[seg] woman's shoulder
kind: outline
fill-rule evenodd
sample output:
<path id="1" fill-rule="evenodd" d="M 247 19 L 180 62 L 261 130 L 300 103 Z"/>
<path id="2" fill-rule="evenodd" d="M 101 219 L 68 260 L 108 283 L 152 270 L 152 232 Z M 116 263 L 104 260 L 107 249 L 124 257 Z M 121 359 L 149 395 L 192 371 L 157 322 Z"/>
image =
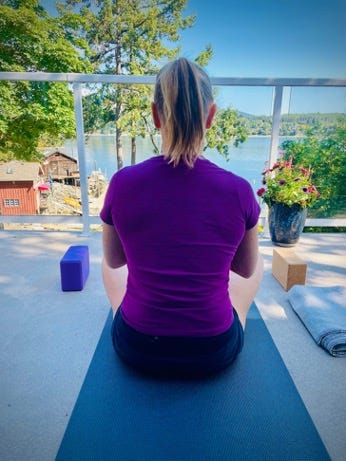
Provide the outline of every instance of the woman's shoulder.
<path id="1" fill-rule="evenodd" d="M 251 187 L 250 183 L 244 178 L 226 169 L 219 166 L 205 157 L 201 157 L 198 161 L 199 167 L 207 173 L 212 176 L 218 181 L 222 181 L 227 184 L 237 186 L 243 187 L 248 188 L 246 187 Z"/>
<path id="2" fill-rule="evenodd" d="M 138 176 L 153 169 L 157 165 L 161 164 L 163 161 L 162 156 L 154 156 L 133 165 L 125 166 L 113 174 L 112 180 L 120 180 Z"/>

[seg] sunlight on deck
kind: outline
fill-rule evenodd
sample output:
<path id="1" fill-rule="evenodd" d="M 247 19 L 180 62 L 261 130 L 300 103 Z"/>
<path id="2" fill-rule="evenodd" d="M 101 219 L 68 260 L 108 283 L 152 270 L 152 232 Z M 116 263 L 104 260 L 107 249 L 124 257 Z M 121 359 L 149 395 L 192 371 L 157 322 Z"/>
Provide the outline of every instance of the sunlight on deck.
<path id="1" fill-rule="evenodd" d="M 101 274 L 102 244 L 100 232 L 93 232 L 86 236 L 78 232 L 20 231 L 0 231 L 0 288 L 1 292 L 0 357 L 3 372 L 0 399 L 0 403 L 5 410 L 0 418 L 3 427 L 7 428 L 0 449 L 0 458 L 7 461 L 54 459 L 63 433 L 93 354 L 110 307 L 103 289 Z M 344 402 L 344 388 L 346 380 L 345 360 L 332 357 L 316 344 L 290 306 L 287 294 L 271 273 L 273 246 L 270 239 L 261 237 L 260 248 L 265 264 L 265 271 L 262 285 L 256 298 L 256 303 L 270 333 L 321 436 L 334 461 L 343 461 L 346 448 L 346 408 Z M 303 234 L 294 251 L 308 263 L 307 285 L 346 285 L 346 234 Z M 90 261 L 90 275 L 82 292 L 61 292 L 59 261 L 69 245 L 89 245 Z M 31 453 L 27 456 L 27 437 L 36 441 Z M 12 439 L 11 427 L 15 428 L 16 438 Z M 335 430 L 336 420 L 339 430 Z"/>

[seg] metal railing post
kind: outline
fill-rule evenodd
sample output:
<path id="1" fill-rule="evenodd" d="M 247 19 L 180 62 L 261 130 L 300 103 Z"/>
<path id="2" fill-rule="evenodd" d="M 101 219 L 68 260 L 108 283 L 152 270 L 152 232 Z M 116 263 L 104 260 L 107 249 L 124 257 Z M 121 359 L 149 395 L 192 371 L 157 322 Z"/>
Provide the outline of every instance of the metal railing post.
<path id="1" fill-rule="evenodd" d="M 276 160 L 278 155 L 279 139 L 279 135 L 281 119 L 281 111 L 283 95 L 283 86 L 275 86 L 274 91 L 274 98 L 272 116 L 272 128 L 270 149 L 269 162 L 269 167 L 272 167 Z M 265 238 L 269 238 L 268 216 L 269 210 L 267 206 L 265 206 L 264 228 L 263 235 Z"/>
<path id="2" fill-rule="evenodd" d="M 283 95 L 283 86 L 275 86 L 274 93 L 274 98 L 272 118 L 272 131 L 271 138 L 270 153 L 269 162 L 270 168 L 274 164 L 277 158 L 278 153 L 279 141 L 279 136 L 281 116 L 281 111 Z"/>
<path id="3" fill-rule="evenodd" d="M 84 126 L 83 117 L 82 97 L 81 84 L 76 82 L 73 83 L 74 106 L 76 125 L 77 144 L 78 160 L 78 165 L 80 176 L 81 199 L 82 203 L 82 213 L 83 233 L 88 234 L 90 230 L 89 208 L 88 189 L 86 165 L 85 144 Z"/>

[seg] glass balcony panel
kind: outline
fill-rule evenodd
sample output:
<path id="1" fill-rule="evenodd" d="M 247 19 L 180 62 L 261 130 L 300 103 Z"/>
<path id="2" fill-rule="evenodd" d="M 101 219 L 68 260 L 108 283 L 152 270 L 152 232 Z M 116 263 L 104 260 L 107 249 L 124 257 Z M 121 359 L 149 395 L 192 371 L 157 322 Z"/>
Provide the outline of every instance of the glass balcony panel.
<path id="1" fill-rule="evenodd" d="M 255 193 L 260 186 L 262 179 L 262 172 L 266 163 L 269 159 L 272 125 L 272 121 L 273 87 L 245 87 L 233 86 L 231 87 L 215 87 L 215 99 L 217 106 L 221 109 L 225 109 L 229 107 L 237 111 L 246 129 L 248 136 L 245 142 L 241 143 L 236 147 L 231 143 L 229 143 L 229 154 L 227 158 L 215 149 L 208 148 L 204 153 L 205 157 L 209 159 L 221 167 L 243 177 L 249 181 Z"/>
<path id="2" fill-rule="evenodd" d="M 296 159 L 307 168 L 311 167 L 314 171 L 313 173 L 314 183 L 321 195 L 316 205 L 308 209 L 308 218 L 346 218 L 346 191 L 344 183 L 346 172 L 346 141 L 345 137 L 346 121 L 345 107 L 346 93 L 346 88 L 294 87 L 291 91 L 290 101 L 288 114 L 282 114 L 281 128 L 280 132 L 283 138 L 291 140 L 298 148 Z"/>
<path id="3" fill-rule="evenodd" d="M 248 130 L 248 139 L 237 147 L 229 145 L 229 160 L 213 149 L 206 149 L 205 156 L 217 164 L 246 178 L 252 185 L 255 192 L 261 185 L 264 163 L 269 160 L 271 142 L 273 99 L 273 87 L 265 86 L 249 86 L 244 82 L 245 86 L 215 86 L 215 96 L 218 107 L 224 109 L 228 107 L 237 110 Z M 114 97 L 115 91 L 129 92 L 130 84 L 122 85 L 94 83 L 94 85 L 82 84 L 85 138 L 85 159 L 88 190 L 89 211 L 91 216 L 97 217 L 101 209 L 106 188 L 109 180 L 118 167 L 116 148 L 115 124 L 114 120 L 105 125 L 93 123 L 95 113 L 103 110 L 96 96 L 102 93 Z M 306 87 L 283 87 L 281 127 L 279 144 L 287 139 L 296 140 L 304 140 L 306 127 L 321 121 L 324 129 L 324 136 L 321 142 L 328 142 L 335 131 L 334 120 L 337 113 L 341 120 L 341 126 L 345 127 L 345 104 L 346 88 Z M 50 215 L 54 223 L 54 215 L 76 215 L 80 224 L 81 213 L 80 182 L 78 174 L 70 168 L 65 168 L 65 173 L 54 174 L 45 172 L 44 183 L 51 183 L 51 188 L 48 192 L 48 197 L 43 197 L 47 190 L 40 191 L 42 202 L 50 200 L 51 209 L 41 207 L 40 213 Z M 158 133 L 154 133 L 151 140 L 148 131 L 143 130 L 142 135 L 131 140 L 129 127 L 123 125 L 121 138 L 123 166 L 142 161 L 156 154 L 152 139 L 160 152 L 161 140 Z M 343 185 L 336 189 L 322 181 L 318 186 L 327 201 L 318 208 L 309 210 L 309 217 L 346 218 L 346 193 Z M 75 164 L 79 162 L 76 138 L 62 142 L 63 136 L 57 136 L 53 146 L 49 151 L 46 140 L 42 150 L 47 154 L 57 151 L 69 158 Z M 336 161 L 327 163 L 325 156 L 319 163 L 328 166 L 323 179 L 333 176 L 332 186 L 338 182 L 334 179 L 338 168 L 345 176 L 345 138 L 340 137 L 340 143 L 343 155 Z M 50 107 L 52 119 L 59 120 L 58 108 Z M 106 104 L 114 104 L 114 98 L 108 97 Z M 143 85 L 137 85 L 137 94 L 144 89 Z M 83 216 L 83 225 L 86 230 L 88 225 Z M 152 95 L 153 86 L 149 86 L 148 94 Z M 30 222 L 40 222 L 33 217 Z M 133 153 L 134 145 L 136 149 L 135 160 Z"/>

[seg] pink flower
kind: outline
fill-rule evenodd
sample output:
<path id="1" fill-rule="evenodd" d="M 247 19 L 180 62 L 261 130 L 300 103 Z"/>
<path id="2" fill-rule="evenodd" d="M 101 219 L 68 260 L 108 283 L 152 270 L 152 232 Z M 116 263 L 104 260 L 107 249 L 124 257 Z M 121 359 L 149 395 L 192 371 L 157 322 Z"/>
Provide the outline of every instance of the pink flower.
<path id="1" fill-rule="evenodd" d="M 313 193 L 317 195 L 318 196 L 320 195 L 317 189 L 314 185 L 313 185 L 309 187 L 308 190 L 309 193 Z"/>
<path id="2" fill-rule="evenodd" d="M 266 190 L 265 188 L 261 188 L 257 190 L 257 195 L 260 197 L 263 195 Z"/>

